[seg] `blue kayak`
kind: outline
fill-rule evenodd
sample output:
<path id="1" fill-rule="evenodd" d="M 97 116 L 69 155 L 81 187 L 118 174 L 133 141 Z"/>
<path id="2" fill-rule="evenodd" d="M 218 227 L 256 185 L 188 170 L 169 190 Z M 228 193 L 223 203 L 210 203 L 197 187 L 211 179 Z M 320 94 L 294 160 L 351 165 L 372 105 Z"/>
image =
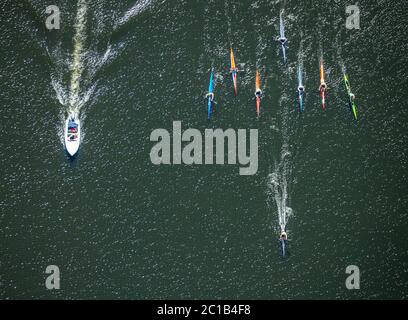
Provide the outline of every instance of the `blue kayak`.
<path id="1" fill-rule="evenodd" d="M 299 106 L 300 112 L 303 112 L 304 110 L 304 96 L 305 92 L 303 84 L 302 75 L 302 69 L 300 65 L 298 67 L 298 89 L 297 89 L 299 101 Z"/>
<path id="2" fill-rule="evenodd" d="M 211 68 L 210 79 L 209 84 L 207 98 L 208 96 L 208 106 L 207 110 L 208 118 L 209 120 L 211 118 L 212 106 L 214 96 L 213 89 L 213 71 Z"/>

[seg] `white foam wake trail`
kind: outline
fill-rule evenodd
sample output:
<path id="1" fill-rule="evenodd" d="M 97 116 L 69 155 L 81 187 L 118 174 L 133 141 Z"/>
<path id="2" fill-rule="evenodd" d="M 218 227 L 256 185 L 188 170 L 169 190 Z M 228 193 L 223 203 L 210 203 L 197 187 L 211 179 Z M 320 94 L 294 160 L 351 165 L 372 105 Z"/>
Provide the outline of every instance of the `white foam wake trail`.
<path id="1" fill-rule="evenodd" d="M 304 47 L 304 41 L 303 32 L 301 32 L 301 39 L 302 39 L 300 43 L 298 55 L 298 85 L 303 85 L 303 72 L 304 74 L 303 65 L 304 57 L 305 55 L 303 47 Z"/>
<path id="2" fill-rule="evenodd" d="M 282 136 L 282 144 L 279 162 L 275 161 L 274 170 L 268 177 L 268 188 L 271 193 L 270 196 L 273 197 L 278 213 L 278 220 L 281 231 L 286 231 L 286 227 L 289 219 L 293 212 L 289 205 L 289 184 L 292 174 L 291 155 L 289 141 L 289 127 L 291 123 L 288 105 L 290 104 L 290 99 L 284 95 L 280 99 L 279 105 L 282 112 L 282 126 L 281 130 Z M 283 86 L 288 87 L 287 81 L 284 81 Z"/>
<path id="3" fill-rule="evenodd" d="M 61 45 L 53 50 L 47 50 L 50 57 L 55 67 L 51 74 L 51 83 L 56 93 L 58 100 L 64 107 L 61 111 L 61 119 L 62 127 L 64 127 L 66 118 L 68 114 L 73 114 L 77 117 L 80 117 L 81 121 L 85 120 L 85 114 L 82 109 L 87 103 L 96 89 L 98 81 L 93 80 L 99 70 L 105 65 L 111 62 L 118 55 L 118 50 L 122 49 L 123 45 L 119 44 L 113 46 L 109 44 L 105 52 L 101 54 L 91 46 L 97 46 L 95 42 L 86 47 L 86 37 L 88 6 L 88 0 L 78 0 L 76 17 L 74 27 L 73 50 L 69 57 L 65 59 L 61 49 Z M 64 142 L 63 129 L 61 129 L 60 141 Z M 81 141 L 85 138 L 85 133 L 82 126 Z M 68 85 L 64 80 L 68 78 L 69 75 L 69 80 Z"/>
<path id="4" fill-rule="evenodd" d="M 79 114 L 80 108 L 83 103 L 80 103 L 80 82 L 82 73 L 84 68 L 83 57 L 84 53 L 83 48 L 85 40 L 86 18 L 87 10 L 87 4 L 86 0 L 79 0 L 78 5 L 77 14 L 75 22 L 74 49 L 73 54 L 73 58 L 71 68 L 72 73 L 71 76 L 70 88 L 69 105 L 69 109 L 70 113 Z"/>
<path id="5" fill-rule="evenodd" d="M 69 98 L 69 94 L 68 89 L 67 91 L 61 83 L 63 82 L 61 80 L 56 78 L 55 75 L 52 75 L 51 78 L 51 83 L 57 96 L 57 98 L 60 103 L 60 104 L 65 106 L 68 105 Z"/>
<path id="6" fill-rule="evenodd" d="M 138 0 L 132 8 L 127 11 L 118 21 L 115 27 L 114 28 L 115 30 L 119 28 L 128 22 L 133 17 L 138 15 L 142 12 L 146 10 L 152 2 L 152 0 Z"/>
<path id="7" fill-rule="evenodd" d="M 290 154 L 288 150 L 288 147 L 285 143 L 282 148 L 281 154 L 281 158 L 279 163 L 275 163 L 275 169 L 273 173 L 269 175 L 268 180 L 268 185 L 270 190 L 272 191 L 274 200 L 277 208 L 278 214 L 278 219 L 281 230 L 286 230 L 286 226 L 288 222 L 288 220 L 292 213 L 292 210 L 289 206 L 288 179 L 291 175 L 290 168 Z"/>

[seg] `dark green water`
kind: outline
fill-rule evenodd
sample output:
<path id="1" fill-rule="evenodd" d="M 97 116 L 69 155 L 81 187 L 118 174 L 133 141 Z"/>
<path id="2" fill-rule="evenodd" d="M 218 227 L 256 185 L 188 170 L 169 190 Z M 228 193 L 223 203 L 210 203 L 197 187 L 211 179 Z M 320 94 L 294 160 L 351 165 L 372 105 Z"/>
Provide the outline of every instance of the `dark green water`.
<path id="1" fill-rule="evenodd" d="M 407 72 L 407 12 L 404 1 L 360 1 L 361 30 L 348 30 L 345 26 L 347 1 L 314 2 L 308 1 L 134 1 L 82 1 L 87 10 L 80 39 L 82 45 L 78 103 L 84 133 L 79 154 L 72 162 L 64 152 L 62 126 L 69 106 L 75 42 L 75 20 L 78 12 L 77 1 L 53 1 L 62 10 L 61 30 L 48 31 L 45 27 L 47 1 L 5 1 L 0 4 L 0 50 L 1 179 L 0 218 L 0 299 L 146 298 L 341 299 L 408 298 L 408 242 L 406 124 L 408 115 L 405 91 Z M 256 175 L 244 177 L 238 174 L 238 166 L 154 166 L 150 161 L 150 133 L 157 128 L 171 129 L 175 120 L 182 121 L 183 128 L 259 129 L 259 169 Z M 289 258 L 281 259 L 277 238 L 279 233 L 278 204 L 288 212 Z M 211 64 L 216 70 L 216 110 L 210 123 L 206 119 L 205 95 Z M 296 69 L 299 62 L 303 63 L 307 93 L 305 114 L 300 115 L 296 106 Z M 359 112 L 359 122 L 353 122 L 344 90 L 341 68 L 343 64 L 347 67 Z M 279 12 L 284 6 L 289 65 L 282 66 L 276 39 L 279 33 Z M 322 112 L 317 89 L 319 85 L 319 59 L 322 51 L 324 57 L 329 89 L 326 112 Z M 264 94 L 261 119 L 256 120 L 253 97 L 255 68 L 260 68 Z M 238 75 L 238 96 L 234 99 L 231 80 L 227 75 L 230 45 L 234 48 L 236 61 L 244 72 Z M 48 291 L 45 287 L 45 268 L 52 263 L 61 269 L 61 290 Z M 361 290 L 349 291 L 345 286 L 347 265 L 358 265 L 361 272 Z M 276 194 L 284 198 L 275 202 Z"/>

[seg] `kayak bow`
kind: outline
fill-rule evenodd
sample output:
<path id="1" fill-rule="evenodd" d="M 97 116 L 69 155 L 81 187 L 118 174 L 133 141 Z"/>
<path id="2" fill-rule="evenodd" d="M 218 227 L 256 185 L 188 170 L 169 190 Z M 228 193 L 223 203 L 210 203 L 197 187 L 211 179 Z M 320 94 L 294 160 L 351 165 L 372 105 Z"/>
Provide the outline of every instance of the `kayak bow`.
<path id="1" fill-rule="evenodd" d="M 236 68 L 234 56 L 232 48 L 230 48 L 230 55 L 231 65 L 230 72 L 232 76 L 234 88 L 234 94 L 236 97 L 237 93 L 237 68 Z"/>
<path id="2" fill-rule="evenodd" d="M 357 113 L 357 108 L 354 101 L 355 97 L 353 93 L 351 92 L 351 88 L 348 77 L 346 73 L 344 73 L 344 81 L 347 92 L 349 99 L 349 106 L 352 112 L 355 119 L 356 120 L 358 120 Z"/>
<path id="3" fill-rule="evenodd" d="M 324 76 L 324 67 L 323 60 L 321 60 L 320 67 L 320 84 L 319 91 L 321 96 L 322 102 L 322 106 L 323 112 L 325 109 L 325 98 L 327 87 Z"/>
<path id="4" fill-rule="evenodd" d="M 260 113 L 260 109 L 261 93 L 262 92 L 260 88 L 260 79 L 258 69 L 256 72 L 255 88 L 256 88 L 255 94 L 256 100 L 256 109 L 257 115 L 259 118 Z"/>

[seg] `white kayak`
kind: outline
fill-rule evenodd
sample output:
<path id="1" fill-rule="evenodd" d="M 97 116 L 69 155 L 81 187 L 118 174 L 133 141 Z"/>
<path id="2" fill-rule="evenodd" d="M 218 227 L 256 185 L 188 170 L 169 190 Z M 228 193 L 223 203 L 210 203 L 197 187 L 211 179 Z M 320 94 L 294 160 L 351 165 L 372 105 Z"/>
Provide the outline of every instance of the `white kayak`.
<path id="1" fill-rule="evenodd" d="M 74 156 L 78 151 L 80 143 L 80 122 L 78 118 L 73 115 L 70 115 L 67 119 L 65 125 L 65 129 L 64 133 L 65 139 L 65 145 L 66 149 L 70 156 Z"/>

